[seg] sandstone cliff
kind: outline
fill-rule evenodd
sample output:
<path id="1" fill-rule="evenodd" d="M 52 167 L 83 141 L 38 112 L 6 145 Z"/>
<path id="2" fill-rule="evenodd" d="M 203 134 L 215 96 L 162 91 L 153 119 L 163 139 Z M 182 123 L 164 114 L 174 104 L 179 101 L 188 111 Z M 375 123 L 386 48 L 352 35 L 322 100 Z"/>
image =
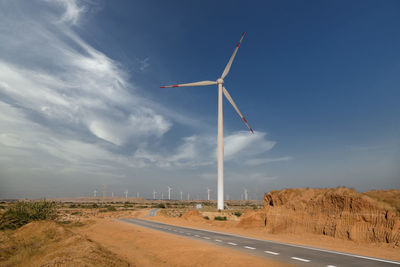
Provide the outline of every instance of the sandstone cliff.
<path id="1" fill-rule="evenodd" d="M 369 193 L 374 196 L 374 198 L 347 188 L 337 188 L 333 189 L 287 189 L 280 191 L 272 191 L 264 195 L 265 217 L 266 228 L 269 233 L 308 233 L 324 235 L 361 242 L 381 242 L 393 244 L 395 246 L 400 246 L 400 213 L 396 206 L 389 203 L 392 201 L 380 201 L 378 197 L 378 192 Z M 390 195 L 395 197 L 389 198 L 392 200 L 397 198 L 400 194 L 400 190 L 391 190 Z"/>

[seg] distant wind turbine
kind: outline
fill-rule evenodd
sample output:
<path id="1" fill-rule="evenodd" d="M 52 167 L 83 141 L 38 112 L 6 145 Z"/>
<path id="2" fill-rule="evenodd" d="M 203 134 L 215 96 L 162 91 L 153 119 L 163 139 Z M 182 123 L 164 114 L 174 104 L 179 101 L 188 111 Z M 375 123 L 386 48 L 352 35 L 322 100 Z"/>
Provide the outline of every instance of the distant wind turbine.
<path id="1" fill-rule="evenodd" d="M 153 200 L 157 199 L 156 198 L 156 193 L 157 193 L 154 189 L 153 192 Z"/>
<path id="2" fill-rule="evenodd" d="M 248 198 L 248 191 L 245 187 L 244 190 L 244 200 L 246 200 L 247 202 Z"/>
<path id="3" fill-rule="evenodd" d="M 209 188 L 207 188 L 208 201 L 209 199 L 210 201 L 210 193 L 211 189 Z"/>
<path id="4" fill-rule="evenodd" d="M 224 209 L 224 187 L 223 189 L 224 181 L 224 163 L 223 165 L 224 157 L 223 128 L 223 99 L 222 94 L 226 95 L 225 96 L 232 105 L 251 132 L 254 133 L 252 129 L 249 125 L 244 117 L 237 107 L 230 95 L 224 86 L 224 79 L 228 74 L 239 47 L 244 37 L 245 33 L 243 33 L 239 42 L 236 47 L 225 68 L 220 78 L 217 79 L 217 81 L 205 81 L 190 83 L 173 85 L 169 86 L 161 86 L 161 88 L 177 87 L 196 86 L 218 85 L 218 124 L 217 147 L 217 169 L 218 177 L 217 175 L 218 198 L 217 207 L 220 211 Z"/>
<path id="5" fill-rule="evenodd" d="M 172 188 L 173 187 L 167 186 L 168 188 L 168 198 L 170 201 L 171 197 L 170 199 L 171 195 L 171 193 L 170 195 Z"/>
<path id="6" fill-rule="evenodd" d="M 94 197 L 96 197 L 97 193 L 97 192 L 96 188 L 93 192 Z"/>
<path id="7" fill-rule="evenodd" d="M 124 194 L 125 192 L 125 197 L 127 200 L 128 196 L 128 190 L 125 190 Z"/>
<path id="8" fill-rule="evenodd" d="M 180 191 L 180 199 L 183 200 L 183 193 L 184 192 Z"/>

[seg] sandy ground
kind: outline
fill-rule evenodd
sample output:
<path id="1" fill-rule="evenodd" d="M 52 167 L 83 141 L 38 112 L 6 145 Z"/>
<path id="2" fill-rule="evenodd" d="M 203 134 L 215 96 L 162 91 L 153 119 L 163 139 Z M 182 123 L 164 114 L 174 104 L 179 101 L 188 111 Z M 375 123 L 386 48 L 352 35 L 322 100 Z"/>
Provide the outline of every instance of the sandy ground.
<path id="1" fill-rule="evenodd" d="M 88 239 L 100 244 L 123 259 L 129 262 L 134 266 L 291 266 L 285 264 L 220 247 L 178 236 L 149 229 L 118 221 L 112 218 L 105 218 L 103 219 L 96 219 L 89 225 L 73 229 L 73 231 Z"/>
<path id="2" fill-rule="evenodd" d="M 237 227 L 237 222 L 231 221 L 217 221 L 205 220 L 197 218 L 193 218 L 193 220 L 187 219 L 167 217 L 159 213 L 157 216 L 149 218 L 147 217 L 142 217 L 145 219 L 157 221 L 175 225 L 216 231 L 237 234 L 249 237 L 293 244 L 309 246 L 344 252 L 361 255 L 396 260 L 400 260 L 400 248 L 384 244 L 362 244 L 351 241 L 341 240 L 326 236 L 307 234 L 302 235 L 274 234 L 267 234 L 263 227 L 245 229 Z"/>

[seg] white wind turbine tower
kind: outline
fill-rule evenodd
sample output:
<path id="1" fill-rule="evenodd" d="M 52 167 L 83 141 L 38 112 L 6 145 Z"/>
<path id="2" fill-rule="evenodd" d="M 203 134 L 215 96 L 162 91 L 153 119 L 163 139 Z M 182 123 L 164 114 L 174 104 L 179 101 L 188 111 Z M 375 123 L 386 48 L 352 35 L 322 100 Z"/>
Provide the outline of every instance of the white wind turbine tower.
<path id="1" fill-rule="evenodd" d="M 244 190 L 244 200 L 246 200 L 247 202 L 248 198 L 248 191 L 245 187 Z"/>
<path id="2" fill-rule="evenodd" d="M 156 197 L 156 193 L 157 193 L 154 189 L 153 192 L 153 199 L 154 201 Z"/>
<path id="3" fill-rule="evenodd" d="M 183 191 L 180 191 L 180 199 L 183 200 Z"/>
<path id="4" fill-rule="evenodd" d="M 170 195 L 172 188 L 173 187 L 167 186 L 168 188 L 168 198 L 170 201 L 171 197 L 170 199 L 171 193 Z"/>
<path id="5" fill-rule="evenodd" d="M 96 197 L 97 193 L 97 192 L 96 188 L 93 192 L 94 197 Z"/>
<path id="6" fill-rule="evenodd" d="M 209 188 L 207 188 L 208 201 L 209 199 L 210 201 L 210 193 L 211 189 Z"/>
<path id="7" fill-rule="evenodd" d="M 254 133 L 252 129 L 247 122 L 237 107 L 233 100 L 224 86 L 224 79 L 228 74 L 238 49 L 244 37 L 245 33 L 243 33 L 239 42 L 236 47 L 225 68 L 220 78 L 217 79 L 217 81 L 205 81 L 190 83 L 173 85 L 169 86 L 161 86 L 161 88 L 177 87 L 192 86 L 197 86 L 218 85 L 218 124 L 217 147 L 217 170 L 218 176 L 217 180 L 218 194 L 218 202 L 217 207 L 220 211 L 224 209 L 224 190 L 223 186 L 224 170 L 224 163 L 223 165 L 224 157 L 223 130 L 223 113 L 222 102 L 223 98 L 222 94 L 226 95 L 225 96 L 235 109 L 241 118 L 250 130 L 252 134 Z"/>
<path id="8" fill-rule="evenodd" d="M 125 190 L 124 194 L 125 192 L 125 197 L 127 200 L 128 194 L 128 190 Z"/>

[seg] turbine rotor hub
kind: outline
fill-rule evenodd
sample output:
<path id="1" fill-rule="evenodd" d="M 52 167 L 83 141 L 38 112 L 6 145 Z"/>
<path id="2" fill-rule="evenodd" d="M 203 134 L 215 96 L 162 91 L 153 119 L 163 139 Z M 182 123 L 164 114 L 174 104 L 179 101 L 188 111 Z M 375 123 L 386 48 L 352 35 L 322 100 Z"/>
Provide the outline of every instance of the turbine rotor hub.
<path id="1" fill-rule="evenodd" d="M 217 81 L 218 84 L 224 84 L 224 80 L 221 78 L 220 77 Z"/>

